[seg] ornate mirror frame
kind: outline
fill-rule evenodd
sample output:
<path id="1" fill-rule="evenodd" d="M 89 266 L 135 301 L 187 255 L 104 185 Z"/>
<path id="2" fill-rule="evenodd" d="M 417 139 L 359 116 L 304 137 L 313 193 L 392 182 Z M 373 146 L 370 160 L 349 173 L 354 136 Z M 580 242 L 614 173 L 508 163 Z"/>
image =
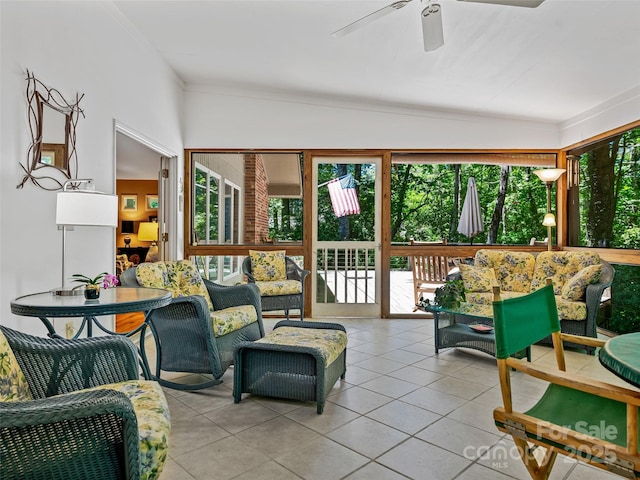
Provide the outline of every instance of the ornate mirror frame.
<path id="1" fill-rule="evenodd" d="M 22 188 L 29 180 L 39 187 L 51 191 L 60 190 L 67 179 L 77 178 L 78 163 L 76 148 L 76 126 L 80 115 L 84 117 L 84 113 L 79 104 L 84 95 L 77 94 L 72 102 L 67 101 L 57 89 L 49 88 L 36 78 L 33 73 L 27 70 L 27 86 L 28 120 L 31 136 L 31 143 L 28 149 L 26 166 L 20 163 L 25 174 L 16 188 Z M 55 172 L 61 172 L 65 178 L 61 180 L 54 176 Z M 51 128 L 57 124 L 54 132 Z"/>

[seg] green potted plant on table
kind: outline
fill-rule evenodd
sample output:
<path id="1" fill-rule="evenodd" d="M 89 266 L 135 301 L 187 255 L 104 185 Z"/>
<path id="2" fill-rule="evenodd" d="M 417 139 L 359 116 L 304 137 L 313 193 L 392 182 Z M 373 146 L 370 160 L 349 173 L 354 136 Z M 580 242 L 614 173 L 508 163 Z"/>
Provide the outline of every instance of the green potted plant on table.
<path id="1" fill-rule="evenodd" d="M 84 297 L 87 299 L 98 299 L 100 295 L 100 288 L 108 288 L 115 287 L 119 282 L 116 276 L 108 273 L 109 272 L 103 272 L 93 278 L 80 274 L 73 274 L 74 282 L 84 284 Z M 81 285 L 75 288 L 80 288 L 83 286 Z"/>
<path id="2" fill-rule="evenodd" d="M 434 296 L 433 305 L 445 309 L 456 309 L 466 300 L 464 284 L 461 279 L 446 281 L 444 285 L 435 289 Z M 423 308 L 432 304 L 430 300 L 425 298 L 419 298 L 418 307 Z"/>

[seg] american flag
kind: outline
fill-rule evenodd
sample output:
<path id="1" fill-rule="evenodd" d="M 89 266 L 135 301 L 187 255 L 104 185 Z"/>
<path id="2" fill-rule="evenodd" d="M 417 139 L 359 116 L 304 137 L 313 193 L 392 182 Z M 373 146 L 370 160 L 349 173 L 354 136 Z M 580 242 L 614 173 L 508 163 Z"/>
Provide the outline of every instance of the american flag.
<path id="1" fill-rule="evenodd" d="M 347 215 L 360 214 L 360 209 L 355 187 L 355 183 L 350 173 L 340 178 L 334 179 L 327 183 L 333 209 L 336 217 L 342 217 Z"/>

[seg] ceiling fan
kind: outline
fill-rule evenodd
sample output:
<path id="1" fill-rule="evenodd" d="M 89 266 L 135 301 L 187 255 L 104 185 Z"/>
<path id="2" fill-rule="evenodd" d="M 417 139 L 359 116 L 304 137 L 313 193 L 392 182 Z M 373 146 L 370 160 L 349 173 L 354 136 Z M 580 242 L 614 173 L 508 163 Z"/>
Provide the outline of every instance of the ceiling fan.
<path id="1" fill-rule="evenodd" d="M 441 5 L 430 0 L 421 0 L 428 4 L 421 13 L 424 49 L 426 51 L 432 51 L 437 49 L 444 44 L 444 40 L 442 20 Z M 361 28 L 370 23 L 394 11 L 401 9 L 414 0 L 398 0 L 363 17 L 332 33 L 332 37 L 341 37 Z M 522 7 L 535 8 L 539 6 L 544 0 L 458 0 L 468 2 L 515 6 Z"/>

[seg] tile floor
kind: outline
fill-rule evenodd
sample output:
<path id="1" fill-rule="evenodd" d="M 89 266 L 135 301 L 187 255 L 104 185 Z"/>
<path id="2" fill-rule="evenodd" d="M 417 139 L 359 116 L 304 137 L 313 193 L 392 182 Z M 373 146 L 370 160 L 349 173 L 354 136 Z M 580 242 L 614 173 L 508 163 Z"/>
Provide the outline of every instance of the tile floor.
<path id="1" fill-rule="evenodd" d="M 484 480 L 528 479 L 528 474 L 513 449 L 513 442 L 498 431 L 493 424 L 492 411 L 501 401 L 495 362 L 491 357 L 466 350 L 448 349 L 435 356 L 433 341 L 433 322 L 428 320 L 339 319 L 348 331 L 347 378 L 337 383 L 331 392 L 322 415 L 317 415 L 315 404 L 256 397 L 245 394 L 240 404 L 234 404 L 231 392 L 233 379 L 232 369 L 226 373 L 222 385 L 195 392 L 166 390 L 172 418 L 169 458 L 161 480 L 224 479 L 393 480 L 397 479 Z M 558 457 L 550 479 L 579 480 L 618 478 L 591 467 Z M 544 385 L 515 373 L 513 383 L 515 407 L 531 405 L 541 395 Z M 599 365 L 597 358 L 568 351 L 568 370 L 585 372 L 622 384 Z M 554 362 L 551 348 L 534 347 L 534 362 Z M 264 328 L 269 332 L 276 320 L 266 319 Z"/>

